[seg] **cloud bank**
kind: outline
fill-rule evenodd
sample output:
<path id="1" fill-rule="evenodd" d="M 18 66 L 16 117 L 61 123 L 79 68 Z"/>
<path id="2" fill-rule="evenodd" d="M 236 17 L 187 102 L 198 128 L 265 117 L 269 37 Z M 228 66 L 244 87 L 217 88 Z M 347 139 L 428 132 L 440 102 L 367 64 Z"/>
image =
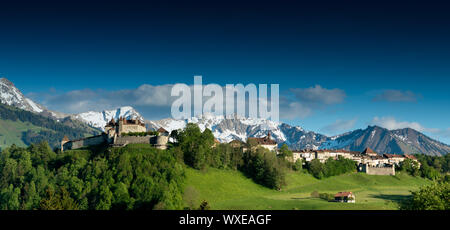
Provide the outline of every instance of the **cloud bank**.
<path id="1" fill-rule="evenodd" d="M 407 91 L 395 90 L 389 89 L 391 90 L 384 90 L 377 92 L 377 95 L 373 97 L 372 101 L 376 101 L 395 102 L 417 102 L 418 98 L 420 98 L 420 96 L 415 94 L 411 91 Z"/>
<path id="2" fill-rule="evenodd" d="M 347 120 L 337 120 L 333 123 L 326 126 L 321 129 L 323 131 L 327 133 L 331 133 L 333 134 L 345 131 L 348 131 L 352 129 L 355 125 L 357 121 L 357 118 L 353 118 L 355 119 Z"/>
<path id="3" fill-rule="evenodd" d="M 171 105 L 178 97 L 171 97 L 172 84 L 160 85 L 154 85 L 144 84 L 135 89 L 116 90 L 112 91 L 100 89 L 94 90 L 90 89 L 76 90 L 65 92 L 59 92 L 53 89 L 45 93 L 33 93 L 26 95 L 52 110 L 65 113 L 73 114 L 90 111 L 99 111 L 115 109 L 122 106 L 130 106 L 134 107 L 147 119 L 158 119 L 170 117 L 171 113 Z M 343 102 L 345 95 L 345 91 L 338 89 L 329 89 L 323 88 L 319 85 L 308 88 L 298 88 L 290 89 L 287 93 L 280 95 L 280 118 L 289 120 L 305 118 L 313 114 L 315 110 L 324 108 L 327 106 Z M 204 97 L 203 102 L 210 98 Z"/>

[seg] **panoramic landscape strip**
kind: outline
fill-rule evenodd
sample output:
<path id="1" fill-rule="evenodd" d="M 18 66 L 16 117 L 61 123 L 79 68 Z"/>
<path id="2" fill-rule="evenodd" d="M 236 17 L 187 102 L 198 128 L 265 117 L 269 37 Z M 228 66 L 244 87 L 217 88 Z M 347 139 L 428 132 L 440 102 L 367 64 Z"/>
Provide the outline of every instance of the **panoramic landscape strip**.
<path id="1" fill-rule="evenodd" d="M 44 228 L 151 229 L 161 226 L 168 229 L 191 228 L 195 229 L 252 228 L 263 229 L 325 227 L 363 228 L 368 227 L 408 229 L 419 226 L 446 226 L 450 207 L 450 4 L 441 0 L 413 1 L 370 1 L 232 0 L 222 1 L 200 0 L 183 1 L 173 0 L 85 1 L 84 0 L 0 1 L 0 222 L 18 227 L 28 224 Z"/>

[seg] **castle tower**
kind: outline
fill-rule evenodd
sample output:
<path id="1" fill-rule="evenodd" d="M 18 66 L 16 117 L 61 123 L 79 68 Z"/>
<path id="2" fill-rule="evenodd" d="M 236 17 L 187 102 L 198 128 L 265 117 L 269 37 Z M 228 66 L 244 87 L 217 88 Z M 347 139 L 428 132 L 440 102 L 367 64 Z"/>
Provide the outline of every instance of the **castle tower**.
<path id="1" fill-rule="evenodd" d="M 66 135 L 65 135 L 61 142 L 61 151 L 64 151 L 64 144 L 65 144 L 70 141 Z"/>
<path id="2" fill-rule="evenodd" d="M 124 122 L 124 118 L 122 117 L 119 118 L 119 122 L 118 126 L 119 124 L 118 131 L 118 136 L 122 136 L 121 135 L 123 131 Z"/>

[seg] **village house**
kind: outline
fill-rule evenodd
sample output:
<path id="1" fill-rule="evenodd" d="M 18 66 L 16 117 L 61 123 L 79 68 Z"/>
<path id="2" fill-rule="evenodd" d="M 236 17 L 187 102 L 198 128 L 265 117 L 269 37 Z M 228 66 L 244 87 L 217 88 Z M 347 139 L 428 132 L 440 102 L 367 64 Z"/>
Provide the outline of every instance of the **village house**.
<path id="1" fill-rule="evenodd" d="M 335 193 L 334 199 L 335 197 L 335 202 L 340 202 L 351 203 L 356 203 L 355 196 L 352 192 L 340 192 L 336 194 Z"/>
<path id="2" fill-rule="evenodd" d="M 131 133 L 142 133 L 146 134 L 147 130 L 144 123 L 139 120 L 132 119 L 128 120 L 125 118 L 120 117 L 118 123 L 113 119 L 107 123 L 105 127 L 105 131 L 100 135 L 95 136 L 76 140 L 69 140 L 66 135 L 61 142 L 61 151 L 69 150 L 98 145 L 109 145 L 113 147 L 121 147 L 125 146 L 129 144 L 135 144 L 139 143 L 144 144 L 149 144 L 159 149 L 167 149 L 168 136 L 166 132 L 161 129 L 160 135 L 153 135 L 149 134 L 145 135 L 128 135 Z"/>
<path id="3" fill-rule="evenodd" d="M 371 156 L 376 156 L 379 154 L 377 153 L 373 150 L 370 148 L 368 147 L 364 149 L 361 153 L 362 155 Z"/>
<path id="4" fill-rule="evenodd" d="M 355 154 L 359 154 L 359 152 L 350 151 L 342 150 L 315 150 L 309 149 L 311 150 L 294 150 L 293 153 L 293 158 L 294 162 L 298 159 L 302 158 L 304 162 L 308 162 L 314 160 L 312 159 L 317 159 L 321 162 L 324 163 L 327 159 L 331 158 L 334 159 L 338 159 L 339 156 L 348 159 L 354 160 L 354 156 Z"/>
<path id="5" fill-rule="evenodd" d="M 388 160 L 388 164 L 397 165 L 398 167 L 403 160 L 404 162 L 405 157 L 401 156 L 403 155 L 393 154 L 383 154 L 384 157 Z"/>
<path id="6" fill-rule="evenodd" d="M 330 158 L 334 159 L 338 159 L 338 157 L 341 157 L 355 161 L 358 166 L 358 171 L 373 175 L 395 175 L 395 166 L 399 164 L 406 159 L 417 160 L 414 156 L 405 154 L 406 155 L 383 154 L 382 156 L 370 148 L 366 148 L 361 152 L 342 150 L 314 150 L 310 149 L 302 150 L 293 150 L 293 162 L 297 161 L 298 159 L 302 159 L 304 165 L 305 163 L 317 159 L 323 163 Z"/>
<path id="7" fill-rule="evenodd" d="M 304 165 L 306 161 L 307 162 L 308 162 L 314 159 L 315 159 L 315 152 L 311 150 L 294 150 L 293 153 L 293 162 L 295 162 L 299 159 L 302 159 Z"/>
<path id="8" fill-rule="evenodd" d="M 267 149 L 271 151 L 277 151 L 277 142 L 271 139 L 271 135 L 270 131 L 269 131 L 267 136 L 261 138 L 249 137 L 247 141 L 253 142 L 257 144 L 256 145 Z"/>

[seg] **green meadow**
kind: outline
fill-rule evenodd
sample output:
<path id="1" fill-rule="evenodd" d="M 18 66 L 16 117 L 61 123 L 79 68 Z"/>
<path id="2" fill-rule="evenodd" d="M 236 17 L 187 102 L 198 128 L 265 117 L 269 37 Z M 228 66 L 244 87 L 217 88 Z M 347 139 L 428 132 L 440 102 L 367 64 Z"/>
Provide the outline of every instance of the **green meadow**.
<path id="1" fill-rule="evenodd" d="M 22 141 L 23 132 L 25 132 L 29 130 L 37 132 L 38 132 L 44 129 L 42 128 L 31 124 L 31 123 L 27 122 L 7 120 L 0 119 L 0 149 L 5 148 L 13 144 L 15 144 L 18 146 L 22 147 L 26 147 L 26 144 Z"/>
<path id="2" fill-rule="evenodd" d="M 186 168 L 186 188 L 189 193 L 185 199 L 198 204 L 206 199 L 212 209 L 217 210 L 393 210 L 398 209 L 398 202 L 408 197 L 411 190 L 416 190 L 421 186 L 431 183 L 430 181 L 419 177 L 413 177 L 403 173 L 399 173 L 395 176 L 385 176 L 369 175 L 362 173 L 351 173 L 319 180 L 308 174 L 296 172 L 289 172 L 286 179 L 287 185 L 280 191 L 272 190 L 257 184 L 238 171 L 230 170 L 222 170 L 210 168 L 206 171 L 201 171 L 190 168 Z M 336 193 L 342 191 L 352 191 L 356 197 L 356 203 L 336 203 L 310 197 L 313 190 L 322 193 Z"/>

